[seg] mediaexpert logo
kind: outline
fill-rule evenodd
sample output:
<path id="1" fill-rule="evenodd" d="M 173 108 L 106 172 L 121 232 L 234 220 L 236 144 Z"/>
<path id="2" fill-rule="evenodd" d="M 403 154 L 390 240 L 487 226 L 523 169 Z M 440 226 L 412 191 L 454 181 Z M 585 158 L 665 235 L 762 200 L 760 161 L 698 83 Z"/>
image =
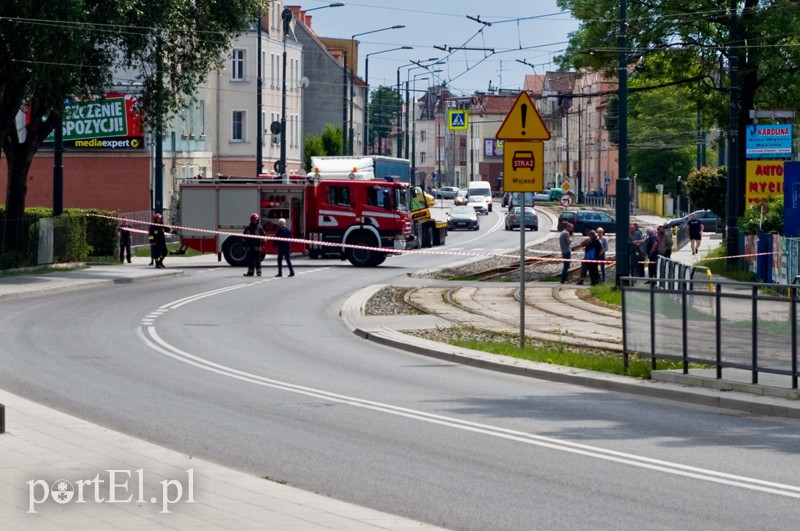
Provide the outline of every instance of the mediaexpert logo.
<path id="1" fill-rule="evenodd" d="M 194 469 L 186 469 L 186 483 L 176 479 L 165 479 L 159 482 L 160 488 L 159 495 L 145 496 L 145 476 L 144 469 L 130 470 L 119 470 L 109 469 L 97 474 L 91 479 L 80 479 L 71 481 L 64 479 L 49 482 L 43 479 L 27 480 L 29 499 L 28 514 L 38 514 L 37 506 L 51 500 L 57 504 L 80 503 L 116 503 L 161 504 L 159 514 L 169 514 L 171 505 L 181 502 L 186 503 L 194 503 Z"/>

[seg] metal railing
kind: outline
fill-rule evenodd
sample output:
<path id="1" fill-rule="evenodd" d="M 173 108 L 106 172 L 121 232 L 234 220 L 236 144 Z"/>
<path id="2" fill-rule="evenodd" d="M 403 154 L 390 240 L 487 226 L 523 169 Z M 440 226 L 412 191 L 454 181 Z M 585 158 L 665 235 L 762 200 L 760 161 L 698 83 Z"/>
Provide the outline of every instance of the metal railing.
<path id="1" fill-rule="evenodd" d="M 715 367 L 717 379 L 723 379 L 723 368 L 742 369 L 750 372 L 753 385 L 758 383 L 760 372 L 790 377 L 792 389 L 798 389 L 798 298 L 800 286 L 704 280 L 701 274 L 697 278 L 683 279 L 672 278 L 668 282 L 631 277 L 622 278 L 623 348 L 625 368 L 631 354 L 650 356 L 654 370 L 658 359 L 681 360 L 683 374 L 688 374 L 690 362 Z"/>

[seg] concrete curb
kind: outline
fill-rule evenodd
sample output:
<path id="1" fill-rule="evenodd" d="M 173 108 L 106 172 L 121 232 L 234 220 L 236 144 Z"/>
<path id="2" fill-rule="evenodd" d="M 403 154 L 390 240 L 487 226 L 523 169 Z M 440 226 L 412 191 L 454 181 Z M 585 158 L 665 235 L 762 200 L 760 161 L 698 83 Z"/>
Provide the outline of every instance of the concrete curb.
<path id="1" fill-rule="evenodd" d="M 4 291 L 0 284 L 0 300 L 9 300 L 26 299 L 80 291 L 87 289 L 102 287 L 117 284 L 126 284 L 147 281 L 159 280 L 171 277 L 182 276 L 184 272 L 178 269 L 159 271 L 158 273 L 150 272 L 136 276 L 123 276 L 110 271 L 109 278 L 82 278 L 79 271 L 75 271 L 74 277 L 48 278 L 44 281 L 52 283 L 46 286 L 38 285 L 33 286 L 28 289 Z M 48 276 L 44 273 L 43 278 Z"/>
<path id="2" fill-rule="evenodd" d="M 359 314 L 369 296 L 382 286 L 371 286 L 358 291 L 345 301 L 339 315 L 349 330 L 357 336 L 382 345 L 446 361 L 522 376 L 610 391 L 621 392 L 652 398 L 672 400 L 691 404 L 744 412 L 759 415 L 800 419 L 800 403 L 772 396 L 756 396 L 744 392 L 706 387 L 687 386 L 677 381 L 669 382 L 661 379 L 643 380 L 605 373 L 528 361 L 454 346 L 409 335 L 386 327 L 375 330 L 367 330 L 357 325 L 352 318 Z"/>

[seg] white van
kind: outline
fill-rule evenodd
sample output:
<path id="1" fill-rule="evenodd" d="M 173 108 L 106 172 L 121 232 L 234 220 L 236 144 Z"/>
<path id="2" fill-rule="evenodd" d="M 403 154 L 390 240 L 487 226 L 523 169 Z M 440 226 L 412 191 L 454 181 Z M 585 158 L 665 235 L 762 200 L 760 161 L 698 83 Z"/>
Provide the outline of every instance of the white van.
<path id="1" fill-rule="evenodd" d="M 487 207 L 490 213 L 492 210 L 492 192 L 490 183 L 487 181 L 469 181 L 467 189 L 467 197 L 478 196 L 485 196 L 487 203 Z"/>

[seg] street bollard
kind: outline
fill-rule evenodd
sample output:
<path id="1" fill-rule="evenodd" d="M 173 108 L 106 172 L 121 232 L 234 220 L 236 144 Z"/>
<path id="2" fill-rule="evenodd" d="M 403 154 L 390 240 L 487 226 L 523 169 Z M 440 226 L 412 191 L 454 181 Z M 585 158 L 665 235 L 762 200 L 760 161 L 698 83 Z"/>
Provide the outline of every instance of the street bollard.
<path id="1" fill-rule="evenodd" d="M 0 434 L 6 433 L 5 432 L 5 412 L 4 405 L 0 403 Z"/>

